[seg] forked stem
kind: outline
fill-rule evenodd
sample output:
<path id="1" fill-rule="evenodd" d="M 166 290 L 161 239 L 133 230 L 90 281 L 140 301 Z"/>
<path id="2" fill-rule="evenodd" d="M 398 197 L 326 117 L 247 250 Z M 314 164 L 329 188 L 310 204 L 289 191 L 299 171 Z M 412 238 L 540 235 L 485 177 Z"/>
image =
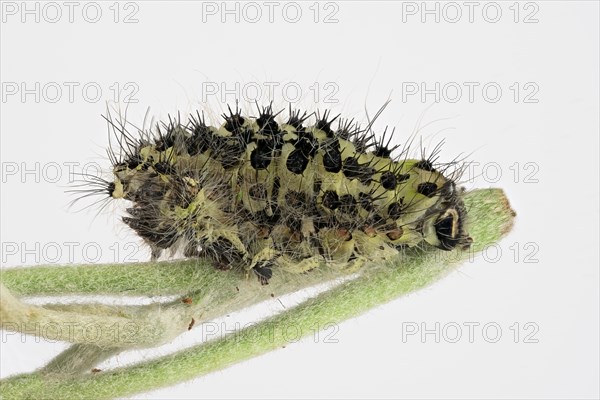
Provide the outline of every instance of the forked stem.
<path id="1" fill-rule="evenodd" d="M 44 370 L 34 373 L 12 377 L 3 381 L 0 395 L 4 399 L 37 398 L 108 398 L 121 397 L 170 385 L 221 369 L 233 364 L 278 348 L 287 342 L 287 329 L 290 325 L 302 336 L 312 333 L 316 325 L 322 327 L 331 323 L 338 323 L 398 297 L 431 284 L 451 271 L 462 261 L 501 239 L 510 230 L 515 215 L 501 190 L 475 190 L 466 195 L 465 201 L 469 211 L 470 226 L 469 231 L 474 240 L 471 252 L 414 251 L 382 265 L 365 267 L 357 278 L 346 282 L 276 316 L 226 337 L 198 345 L 164 357 L 108 371 L 78 376 L 43 374 Z M 60 365 L 60 360 L 54 359 L 54 365 Z"/>

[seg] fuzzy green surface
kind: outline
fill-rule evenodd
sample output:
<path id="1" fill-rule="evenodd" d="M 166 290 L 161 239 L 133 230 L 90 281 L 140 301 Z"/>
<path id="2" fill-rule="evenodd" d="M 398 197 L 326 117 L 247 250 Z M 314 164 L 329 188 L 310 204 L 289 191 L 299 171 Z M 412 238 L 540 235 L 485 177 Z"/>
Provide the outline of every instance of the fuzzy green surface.
<path id="1" fill-rule="evenodd" d="M 185 293 L 194 290 L 202 280 L 210 279 L 203 270 L 204 263 L 196 259 L 182 261 L 137 263 L 124 266 L 119 264 L 105 265 L 51 266 L 4 269 L 1 273 L 3 283 L 17 295 L 26 295 L 102 294 L 145 295 L 151 293 L 155 295 L 165 295 Z M 216 276 L 219 272 L 209 269 Z"/>
<path id="2" fill-rule="evenodd" d="M 514 215 L 503 192 L 497 189 L 470 191 L 465 198 L 470 220 L 469 231 L 474 241 L 472 248 L 469 252 L 415 251 L 389 263 L 365 268 L 357 278 L 342 284 L 272 318 L 230 336 L 203 344 L 154 360 L 109 371 L 75 377 L 37 373 L 11 377 L 1 382 L 0 395 L 2 399 L 31 399 L 64 398 L 72 399 L 121 397 L 170 385 L 221 369 L 233 364 L 286 345 L 285 327 L 292 324 L 305 335 L 312 333 L 315 325 L 322 326 L 326 323 L 338 323 L 365 312 L 373 307 L 386 303 L 402 295 L 424 287 L 444 276 L 463 260 L 502 238 L 512 227 Z M 99 273 L 100 286 L 94 290 L 93 282 L 82 284 L 79 280 L 73 284 L 62 278 L 57 282 L 50 282 L 49 286 L 58 293 L 60 284 L 71 293 L 84 290 L 88 293 L 116 293 L 125 288 L 122 283 L 114 281 L 115 287 L 111 287 L 109 278 Z M 33 287 L 42 283 L 27 285 L 15 270 L 8 280 L 2 278 L 7 287 L 21 294 L 37 294 Z M 135 274 L 138 283 L 147 288 L 157 284 L 155 277 L 160 274 L 152 269 L 162 269 L 162 264 L 146 265 L 148 277 Z M 187 288 L 191 276 L 183 274 L 183 270 L 173 274 L 176 278 L 185 279 L 186 283 L 175 284 L 173 276 L 168 277 L 171 288 Z M 95 276 L 93 272 L 89 272 L 88 277 Z M 194 270 L 185 270 L 192 275 Z M 45 272 L 38 275 L 41 280 Z"/>

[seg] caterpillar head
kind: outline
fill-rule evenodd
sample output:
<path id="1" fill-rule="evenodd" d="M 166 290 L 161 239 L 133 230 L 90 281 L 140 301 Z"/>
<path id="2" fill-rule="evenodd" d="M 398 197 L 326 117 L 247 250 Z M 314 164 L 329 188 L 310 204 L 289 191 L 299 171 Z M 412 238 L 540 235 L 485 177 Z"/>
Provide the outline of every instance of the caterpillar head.
<path id="1" fill-rule="evenodd" d="M 470 245 L 472 240 L 468 235 L 466 231 L 467 221 L 466 222 L 467 215 L 465 207 L 459 193 L 456 192 L 456 188 L 454 182 L 448 181 L 442 188 L 440 192 L 440 199 L 438 204 L 425 216 L 422 229 L 424 240 L 431 245 L 443 250 L 452 250 L 457 247 L 463 249 L 467 249 Z"/>

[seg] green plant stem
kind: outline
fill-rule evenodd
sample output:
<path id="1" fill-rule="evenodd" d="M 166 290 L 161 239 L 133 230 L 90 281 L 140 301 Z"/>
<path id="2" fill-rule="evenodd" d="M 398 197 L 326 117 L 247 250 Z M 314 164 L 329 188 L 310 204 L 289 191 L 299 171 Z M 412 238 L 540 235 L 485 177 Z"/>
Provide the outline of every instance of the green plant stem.
<path id="1" fill-rule="evenodd" d="M 255 281 L 240 280 L 232 281 L 231 276 L 223 273 L 216 273 L 211 268 L 205 267 L 207 271 L 201 287 L 199 282 L 196 292 L 188 294 L 191 305 L 184 303 L 181 298 L 167 303 L 156 303 L 144 306 L 109 306 L 101 304 L 51 304 L 43 307 L 23 303 L 0 283 L 0 325 L 3 329 L 30 334 L 53 340 L 93 344 L 103 347 L 121 347 L 136 348 L 156 346 L 171 340 L 187 330 L 192 319 L 198 322 L 209 320 L 229 312 L 233 312 L 269 298 L 273 293 L 284 294 L 318 283 L 329 281 L 342 273 L 324 268 L 302 279 L 292 273 L 281 273 L 272 279 L 268 288 L 262 287 Z"/>
<path id="2" fill-rule="evenodd" d="M 17 295 L 24 296 L 87 294 L 152 295 L 175 295 L 189 293 L 203 286 L 202 282 L 210 281 L 217 278 L 221 281 L 230 277 L 233 288 L 239 278 L 216 271 L 201 260 L 195 259 L 188 259 L 169 262 L 155 262 L 99 265 L 41 266 L 22 268 L 10 268 L 1 270 L 2 282 Z"/>
<path id="3" fill-rule="evenodd" d="M 366 268 L 358 278 L 344 283 L 283 313 L 229 336 L 203 344 L 154 360 L 140 363 L 136 365 L 76 378 L 55 378 L 39 373 L 11 377 L 3 382 L 0 392 L 4 399 L 21 398 L 107 398 L 120 397 L 173 384 L 215 371 L 285 345 L 287 340 L 287 327 L 291 326 L 303 336 L 311 333 L 315 326 L 337 323 L 367 311 L 371 308 L 428 285 L 447 274 L 464 259 L 471 256 L 472 252 L 411 252 L 392 263 Z M 501 190 L 479 190 L 466 194 L 466 200 L 470 218 L 470 233 L 474 240 L 473 251 L 477 252 L 501 239 L 511 228 L 514 214 Z"/>
<path id="4" fill-rule="evenodd" d="M 0 304 L 0 321 L 4 329 L 32 334 L 54 340 L 61 340 L 78 344 L 58 355 L 44 371 L 48 373 L 79 374 L 90 371 L 89 367 L 117 353 L 113 351 L 97 353 L 97 347 L 116 349 L 120 351 L 137 348 L 155 347 L 171 340 L 188 330 L 192 317 L 197 324 L 272 298 L 273 294 L 282 295 L 319 283 L 331 281 L 348 273 L 324 267 L 301 278 L 295 274 L 282 271 L 270 280 L 269 286 L 261 287 L 255 279 L 243 279 L 239 274 L 216 271 L 208 266 L 195 263 L 194 278 L 198 280 L 193 287 L 195 291 L 170 302 L 153 304 L 145 306 L 110 306 L 98 303 L 92 304 L 47 304 L 42 307 L 25 304 L 0 285 L 0 293 L 4 299 Z M 35 276 L 34 282 L 39 282 L 44 275 L 50 280 L 58 276 L 51 272 L 52 267 L 27 268 L 24 275 L 12 274 L 10 283 L 25 282 L 27 277 Z M 51 287 L 58 287 L 65 282 L 65 275 L 77 276 L 83 270 L 90 279 L 98 276 L 89 272 L 94 266 L 75 266 L 70 269 L 63 267 L 58 284 L 49 283 Z M 137 269 L 141 264 L 120 265 L 122 269 Z M 172 267 L 175 263 L 156 263 L 157 268 Z M 101 266 L 102 272 L 112 273 L 112 267 Z M 181 302 L 184 297 L 190 298 L 190 306 Z M 150 274 L 147 282 L 153 282 L 154 274 Z M 82 289 L 71 286 L 78 294 Z M 32 291 L 30 285 L 28 294 L 39 294 Z M 119 286 L 107 290 L 118 290 Z M 141 265 L 144 270 L 147 265 Z"/>
<path id="5" fill-rule="evenodd" d="M 0 270 L 1 281 L 16 295 L 21 296 L 85 295 L 89 294 L 98 295 L 158 296 L 163 295 L 183 295 L 204 290 L 217 284 L 226 290 L 233 291 L 240 287 L 240 281 L 244 279 L 244 273 L 237 271 L 218 271 L 201 259 L 185 259 L 172 261 L 114 264 L 58 266 L 54 265 L 19 268 L 4 268 Z M 282 286 L 287 294 L 289 284 L 294 284 L 296 289 L 312 285 L 326 278 L 345 275 L 344 271 L 328 270 L 324 268 L 299 279 L 296 274 L 279 271 L 264 289 L 269 295 Z M 256 280 L 254 274 L 246 277 L 254 284 Z"/>
<path id="6" fill-rule="evenodd" d="M 57 356 L 48 364 L 39 371 L 40 374 L 62 376 L 72 376 L 86 372 L 90 372 L 93 368 L 102 362 L 126 349 L 122 347 L 103 347 L 93 344 L 74 344 Z"/>

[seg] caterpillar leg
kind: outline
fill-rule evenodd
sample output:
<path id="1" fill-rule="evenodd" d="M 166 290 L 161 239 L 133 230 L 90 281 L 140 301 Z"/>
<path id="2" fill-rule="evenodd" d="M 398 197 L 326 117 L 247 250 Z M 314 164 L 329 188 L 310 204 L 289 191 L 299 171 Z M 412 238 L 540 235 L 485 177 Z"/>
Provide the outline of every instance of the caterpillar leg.
<path id="1" fill-rule="evenodd" d="M 252 268 L 252 270 L 257 277 L 261 285 L 268 285 L 269 281 L 273 274 L 272 269 L 275 263 L 269 260 L 270 261 L 260 261 L 257 265 Z"/>
<path id="2" fill-rule="evenodd" d="M 255 274 L 262 285 L 267 285 L 269 280 L 272 276 L 272 268 L 275 264 L 275 260 L 281 253 L 273 247 L 272 238 L 260 239 L 255 247 L 257 251 L 253 257 L 248 269 Z"/>

